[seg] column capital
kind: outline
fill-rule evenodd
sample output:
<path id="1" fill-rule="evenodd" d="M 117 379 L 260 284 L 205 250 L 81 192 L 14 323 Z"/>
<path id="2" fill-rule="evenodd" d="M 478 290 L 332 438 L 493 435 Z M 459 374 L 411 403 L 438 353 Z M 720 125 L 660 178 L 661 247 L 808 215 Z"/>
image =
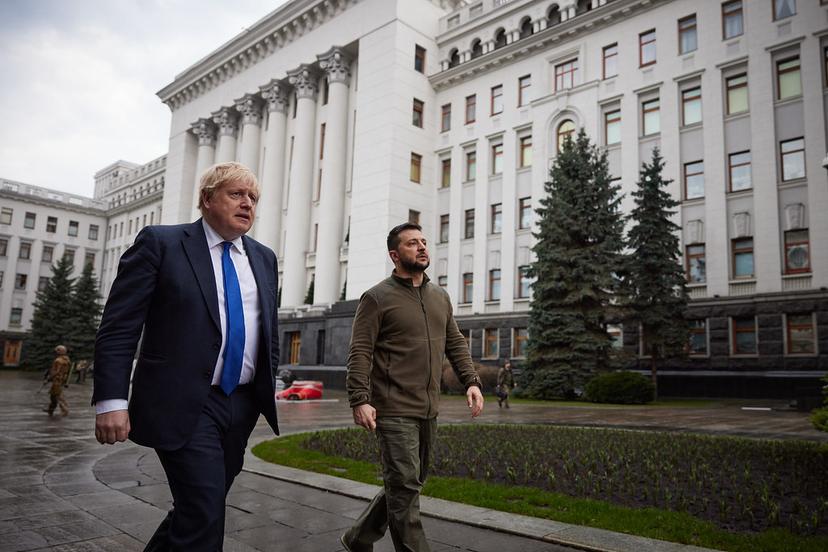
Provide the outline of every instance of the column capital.
<path id="1" fill-rule="evenodd" d="M 267 85 L 260 87 L 261 94 L 267 104 L 268 112 L 270 113 L 274 112 L 287 113 L 289 100 L 288 93 L 289 85 L 282 81 L 274 79 L 270 81 Z"/>
<path id="2" fill-rule="evenodd" d="M 318 89 L 318 76 L 313 67 L 307 64 L 302 64 L 297 68 L 288 72 L 288 78 L 290 83 L 296 91 L 297 98 L 306 98 L 316 100 Z"/>
<path id="3" fill-rule="evenodd" d="M 240 99 L 235 100 L 235 107 L 242 115 L 243 124 L 252 124 L 258 126 L 261 124 L 263 100 L 258 96 L 253 94 L 247 94 Z"/>
<path id="4" fill-rule="evenodd" d="M 317 56 L 321 68 L 326 71 L 329 83 L 339 82 L 348 86 L 350 81 L 350 67 L 351 57 L 346 53 L 342 47 L 334 46 L 323 54 Z"/>
<path id="5" fill-rule="evenodd" d="M 212 114 L 214 123 L 218 126 L 220 135 L 225 136 L 235 136 L 238 128 L 238 114 L 234 107 L 223 107 Z"/>
<path id="6" fill-rule="evenodd" d="M 194 135 L 198 137 L 198 146 L 206 146 L 215 147 L 216 141 L 216 134 L 217 128 L 211 119 L 201 118 L 190 126 Z"/>

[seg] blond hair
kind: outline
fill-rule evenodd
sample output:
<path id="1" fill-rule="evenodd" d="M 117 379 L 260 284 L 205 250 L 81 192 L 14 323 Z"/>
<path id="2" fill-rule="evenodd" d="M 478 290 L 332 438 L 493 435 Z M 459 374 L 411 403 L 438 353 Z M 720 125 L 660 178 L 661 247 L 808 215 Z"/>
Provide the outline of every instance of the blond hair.
<path id="1" fill-rule="evenodd" d="M 219 188 L 228 183 L 238 183 L 251 185 L 255 188 L 257 193 L 259 188 L 257 179 L 254 173 L 246 166 L 235 162 L 226 162 L 213 165 L 206 170 L 200 178 L 198 209 L 203 211 L 205 201 L 208 201 Z"/>

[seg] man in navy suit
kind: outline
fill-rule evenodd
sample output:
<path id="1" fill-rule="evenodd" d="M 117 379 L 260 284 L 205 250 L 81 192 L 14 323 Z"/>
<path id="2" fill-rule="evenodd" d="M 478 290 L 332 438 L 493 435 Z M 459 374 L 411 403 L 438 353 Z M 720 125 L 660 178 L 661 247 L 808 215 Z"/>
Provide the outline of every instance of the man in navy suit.
<path id="1" fill-rule="evenodd" d="M 279 360 L 277 321 L 277 261 L 273 251 L 245 236 L 253 224 L 259 193 L 256 175 L 239 163 L 222 163 L 209 168 L 201 178 L 198 198 L 203 218 L 191 224 L 145 227 L 123 256 L 105 307 L 96 341 L 93 402 L 96 408 L 96 438 L 101 444 L 127 440 L 155 449 L 165 470 L 173 498 L 173 507 L 144 550 L 197 552 L 222 550 L 224 527 L 225 497 L 242 466 L 245 447 L 260 413 L 264 415 L 274 432 L 278 434 L 274 393 L 274 379 Z M 133 360 L 143 330 L 141 345 L 129 392 Z"/>

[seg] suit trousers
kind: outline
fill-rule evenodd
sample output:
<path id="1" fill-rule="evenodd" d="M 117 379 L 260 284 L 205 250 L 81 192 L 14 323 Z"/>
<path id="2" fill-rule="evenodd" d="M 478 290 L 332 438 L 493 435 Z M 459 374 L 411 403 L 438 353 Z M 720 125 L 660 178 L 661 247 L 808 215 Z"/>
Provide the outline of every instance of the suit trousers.
<path id="1" fill-rule="evenodd" d="M 419 506 L 419 497 L 429 470 L 437 433 L 436 418 L 426 419 L 403 417 L 378 417 L 376 430 L 380 451 L 384 483 L 384 487 L 374 498 L 355 524 L 342 538 L 352 552 L 372 552 L 374 542 L 380 540 L 389 528 L 396 552 L 430 552 L 421 521 Z"/>
<path id="2" fill-rule="evenodd" d="M 173 507 L 147 544 L 144 552 L 214 552 L 223 550 L 225 499 L 235 478 L 242 469 L 245 447 L 259 414 L 254 395 L 253 385 L 240 385 L 228 396 L 217 386 L 212 386 L 191 438 L 182 448 L 172 451 L 156 450 L 167 477 L 173 500 Z"/>

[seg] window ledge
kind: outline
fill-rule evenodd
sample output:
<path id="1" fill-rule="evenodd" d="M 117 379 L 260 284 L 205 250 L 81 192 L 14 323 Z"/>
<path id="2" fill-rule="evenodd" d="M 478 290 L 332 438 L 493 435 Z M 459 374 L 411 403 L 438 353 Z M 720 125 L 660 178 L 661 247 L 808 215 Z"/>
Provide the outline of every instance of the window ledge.
<path id="1" fill-rule="evenodd" d="M 700 197 L 698 198 L 686 199 L 682 201 L 682 205 L 684 206 L 695 205 L 703 205 L 705 201 L 705 197 Z"/>
<path id="2" fill-rule="evenodd" d="M 778 188 L 784 189 L 789 188 L 797 187 L 803 185 L 807 185 L 807 177 L 802 177 L 804 178 L 800 178 L 784 181 L 780 181 L 778 184 Z"/>
<path id="3" fill-rule="evenodd" d="M 789 358 L 811 358 L 816 357 L 819 355 L 815 352 L 813 353 L 786 353 L 785 352 L 784 357 Z"/>
<path id="4" fill-rule="evenodd" d="M 730 114 L 726 114 L 724 117 L 724 121 L 731 121 L 749 117 L 751 111 L 747 110 L 742 111 Z"/>
<path id="5" fill-rule="evenodd" d="M 619 142 L 613 142 L 615 143 L 605 145 L 606 150 L 609 151 L 620 150 L 623 143 Z"/>
<path id="6" fill-rule="evenodd" d="M 734 191 L 727 191 L 726 194 L 727 197 L 747 197 L 753 195 L 753 187 L 745 189 Z"/>
<path id="7" fill-rule="evenodd" d="M 519 174 L 526 173 L 530 173 L 532 168 L 531 164 L 526 166 L 518 167 L 517 169 L 517 173 Z"/>
<path id="8" fill-rule="evenodd" d="M 707 286 L 707 282 L 699 282 L 689 283 L 689 282 L 685 284 L 685 287 L 690 288 L 702 288 Z"/>
<path id="9" fill-rule="evenodd" d="M 639 142 L 644 141 L 660 139 L 661 131 L 650 134 L 644 135 L 639 136 Z"/>
<path id="10" fill-rule="evenodd" d="M 735 285 L 748 284 L 754 284 L 758 281 L 755 277 L 752 277 L 748 278 L 743 278 L 731 279 L 729 280 L 729 284 Z"/>
<path id="11" fill-rule="evenodd" d="M 788 98 L 782 99 L 775 99 L 773 103 L 774 107 L 778 107 L 794 103 L 803 101 L 803 96 L 801 93 L 800 95 L 794 96 Z"/>
<path id="12" fill-rule="evenodd" d="M 463 186 L 467 186 L 474 185 L 476 181 L 477 180 L 466 180 L 462 182 Z"/>
<path id="13" fill-rule="evenodd" d="M 812 274 L 811 270 L 807 272 L 787 273 L 781 276 L 783 280 L 800 279 L 811 278 L 813 274 Z"/>
<path id="14" fill-rule="evenodd" d="M 487 300 L 483 303 L 486 305 L 497 305 L 500 303 L 500 299 L 496 299 L 498 300 Z"/>
<path id="15" fill-rule="evenodd" d="M 517 297 L 515 298 L 514 299 L 514 303 L 527 303 L 531 300 L 530 299 L 529 297 Z"/>
<path id="16" fill-rule="evenodd" d="M 680 133 L 688 132 L 703 127 L 703 121 L 700 121 L 685 125 L 682 125 L 680 129 Z"/>
<path id="17" fill-rule="evenodd" d="M 752 358 L 759 358 L 759 354 L 755 353 L 747 353 L 743 354 L 737 353 L 731 353 L 729 356 L 732 358 L 745 358 L 743 359 Z"/>

